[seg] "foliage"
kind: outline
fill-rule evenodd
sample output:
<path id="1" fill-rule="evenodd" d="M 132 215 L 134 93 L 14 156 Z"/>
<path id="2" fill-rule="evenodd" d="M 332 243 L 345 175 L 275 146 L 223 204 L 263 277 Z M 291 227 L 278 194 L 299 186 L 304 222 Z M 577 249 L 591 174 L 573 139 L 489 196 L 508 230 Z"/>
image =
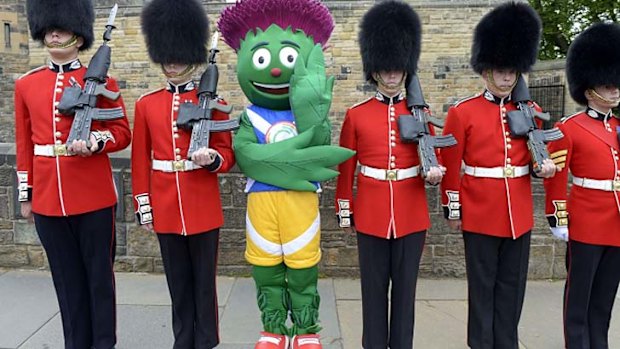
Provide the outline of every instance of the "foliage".
<path id="1" fill-rule="evenodd" d="M 594 22 L 603 21 L 608 21 L 617 22 L 620 18 L 620 0 L 529 0 L 530 5 L 539 13 L 543 23 L 543 29 L 539 59 L 546 60 L 566 57 L 567 50 L 574 37 Z"/>

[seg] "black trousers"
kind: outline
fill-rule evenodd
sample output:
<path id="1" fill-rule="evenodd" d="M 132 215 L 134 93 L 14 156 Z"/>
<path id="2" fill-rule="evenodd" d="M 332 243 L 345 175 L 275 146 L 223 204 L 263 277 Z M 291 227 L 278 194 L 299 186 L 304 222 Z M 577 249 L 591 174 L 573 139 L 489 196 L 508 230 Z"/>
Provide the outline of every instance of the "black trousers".
<path id="1" fill-rule="evenodd" d="M 87 213 L 65 217 L 54 217 L 34 214 L 35 226 L 48 259 L 60 309 L 66 349 L 110 349 L 116 345 L 116 310 L 115 285 L 113 267 L 116 247 L 114 217 L 114 206 Z"/>
<path id="2" fill-rule="evenodd" d="M 503 238 L 468 232 L 463 232 L 464 240 L 468 286 L 468 345 L 473 349 L 518 349 L 518 325 L 524 299 L 527 277 L 531 232 L 527 233 L 515 240 L 511 238 Z"/>
<path id="3" fill-rule="evenodd" d="M 415 296 L 418 272 L 426 235 L 424 231 L 407 235 L 397 239 L 385 239 L 358 232 L 357 237 L 361 282 L 363 321 L 363 331 L 362 346 L 366 349 L 383 349 L 387 348 L 398 349 L 412 348 L 413 340 L 415 308 Z M 388 327 L 388 291 L 391 280 L 391 298 L 390 318 Z"/>
<path id="4" fill-rule="evenodd" d="M 564 293 L 564 328 L 566 349 L 608 349 L 608 333 L 612 310 L 620 279 L 620 247 L 592 245 L 571 240 L 568 244 L 567 255 L 567 262 L 568 272 Z"/>
<path id="5" fill-rule="evenodd" d="M 173 349 L 208 349 L 213 348 L 219 344 L 218 320 L 218 309 L 216 287 L 216 271 L 219 240 L 219 229 L 194 235 L 186 236 L 175 234 L 157 234 L 159 241 L 168 286 L 172 302 L 172 324 L 175 340 Z"/>

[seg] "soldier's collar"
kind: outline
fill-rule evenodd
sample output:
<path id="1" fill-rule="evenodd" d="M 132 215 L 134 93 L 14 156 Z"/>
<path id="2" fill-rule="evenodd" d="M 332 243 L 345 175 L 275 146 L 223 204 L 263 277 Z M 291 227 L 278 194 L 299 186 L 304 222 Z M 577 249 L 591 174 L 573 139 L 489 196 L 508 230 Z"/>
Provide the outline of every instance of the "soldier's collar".
<path id="1" fill-rule="evenodd" d="M 49 59 L 48 68 L 56 73 L 63 73 L 73 71 L 78 69 L 82 67 L 82 65 L 79 59 L 75 59 L 75 60 L 62 64 L 58 64 Z"/>
<path id="2" fill-rule="evenodd" d="M 405 94 L 401 91 L 398 95 L 391 97 L 386 96 L 380 92 L 378 90 L 375 95 L 375 98 L 379 101 L 383 103 L 388 105 L 391 104 L 395 104 L 405 99 Z"/>
<path id="3" fill-rule="evenodd" d="M 511 95 L 502 98 L 494 95 L 492 92 L 487 89 L 484 90 L 483 96 L 485 99 L 493 103 L 498 105 L 503 104 L 505 104 L 511 101 Z"/>
<path id="4" fill-rule="evenodd" d="M 588 116 L 594 119 L 601 121 L 606 121 L 613 116 L 611 109 L 608 113 L 604 113 L 597 110 L 589 106 L 588 106 L 585 111 Z"/>
<path id="5" fill-rule="evenodd" d="M 191 80 L 190 81 L 177 85 L 176 85 L 169 81 L 167 81 L 167 86 L 166 88 L 169 92 L 174 93 L 182 93 L 194 90 L 196 87 L 195 81 Z"/>

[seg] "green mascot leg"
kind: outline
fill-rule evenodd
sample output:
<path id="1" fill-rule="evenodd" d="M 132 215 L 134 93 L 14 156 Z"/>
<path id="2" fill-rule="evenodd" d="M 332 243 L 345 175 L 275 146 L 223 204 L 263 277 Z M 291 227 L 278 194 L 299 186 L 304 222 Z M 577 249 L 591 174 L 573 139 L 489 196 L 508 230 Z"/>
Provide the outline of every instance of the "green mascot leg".
<path id="1" fill-rule="evenodd" d="M 319 306 L 320 300 L 317 287 L 318 277 L 318 266 L 314 266 L 306 269 L 293 269 L 289 268 L 287 271 L 288 287 L 290 302 L 291 315 L 293 323 L 293 327 L 291 331 L 291 335 L 317 334 L 322 328 L 318 325 Z"/>
<path id="2" fill-rule="evenodd" d="M 288 335 L 288 330 L 285 323 L 287 318 L 288 310 L 288 295 L 286 292 L 286 267 L 283 263 L 278 265 L 269 267 L 257 266 L 253 266 L 252 273 L 257 289 L 257 301 L 259 309 L 261 312 L 261 318 L 263 325 L 265 331 L 276 334 Z"/>

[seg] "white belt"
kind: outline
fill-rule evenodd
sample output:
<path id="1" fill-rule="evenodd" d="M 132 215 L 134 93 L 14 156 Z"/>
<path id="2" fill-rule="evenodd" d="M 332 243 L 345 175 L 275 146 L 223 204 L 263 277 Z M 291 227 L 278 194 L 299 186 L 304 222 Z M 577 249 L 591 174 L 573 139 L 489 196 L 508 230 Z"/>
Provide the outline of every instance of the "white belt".
<path id="1" fill-rule="evenodd" d="M 605 191 L 620 191 L 620 180 L 599 180 L 586 178 L 582 178 L 573 176 L 573 184 L 584 188 L 600 190 Z"/>
<path id="2" fill-rule="evenodd" d="M 190 160 L 180 160 L 176 161 L 162 160 L 158 160 L 154 159 L 152 162 L 152 169 L 164 172 L 179 172 L 190 171 L 203 168 Z"/>
<path id="3" fill-rule="evenodd" d="M 522 166 L 518 166 L 494 167 L 490 168 L 482 167 L 477 167 L 465 165 L 465 174 L 475 177 L 498 178 L 512 178 L 521 177 L 529 174 L 529 165 Z"/>
<path id="4" fill-rule="evenodd" d="M 66 144 L 52 145 L 54 144 L 46 145 L 42 145 L 34 144 L 34 155 L 41 156 L 53 157 L 62 156 L 74 156 L 74 154 L 68 152 Z"/>
<path id="5" fill-rule="evenodd" d="M 360 172 L 364 175 L 378 180 L 389 181 L 397 181 L 406 179 L 418 176 L 420 171 L 419 166 L 414 166 L 409 168 L 403 169 L 391 169 L 389 170 L 373 168 L 371 167 L 362 165 L 360 168 Z"/>

